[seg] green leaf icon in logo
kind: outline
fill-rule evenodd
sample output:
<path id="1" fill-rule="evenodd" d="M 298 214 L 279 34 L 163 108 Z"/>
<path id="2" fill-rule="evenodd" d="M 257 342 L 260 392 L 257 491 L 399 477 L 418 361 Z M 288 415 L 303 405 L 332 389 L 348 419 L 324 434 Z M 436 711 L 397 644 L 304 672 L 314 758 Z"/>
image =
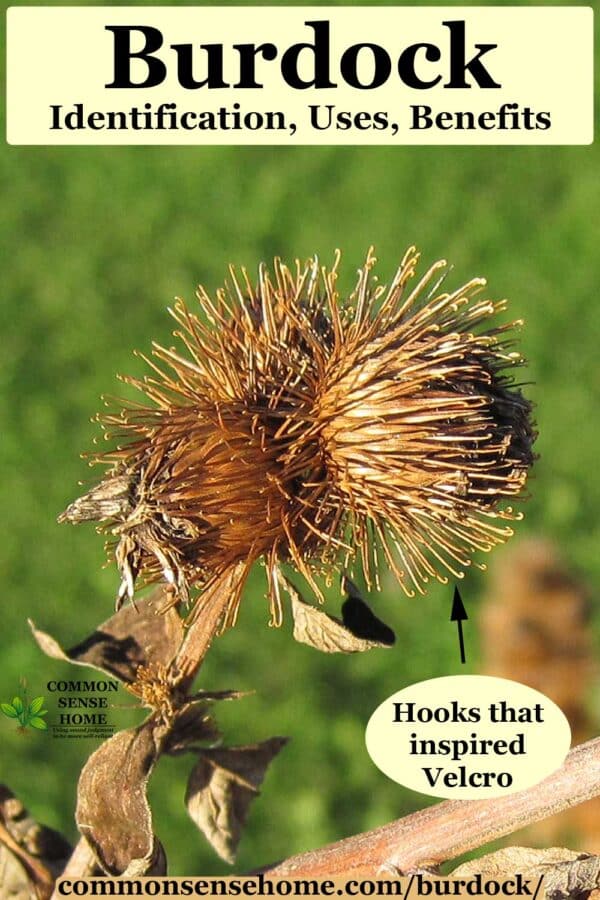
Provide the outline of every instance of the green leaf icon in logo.
<path id="1" fill-rule="evenodd" d="M 11 703 L 0 703 L 0 711 L 9 718 L 17 720 L 19 726 L 18 730 L 23 732 L 28 725 L 38 730 L 43 731 L 48 730 L 48 726 L 43 717 L 47 715 L 48 711 L 42 708 L 44 704 L 44 697 L 40 696 L 35 698 L 29 703 L 25 692 L 23 697 L 15 696 Z"/>
<path id="2" fill-rule="evenodd" d="M 33 699 L 29 705 L 28 709 L 28 713 L 30 716 L 41 715 L 40 710 L 42 709 L 44 702 L 44 697 L 40 696 Z"/>
<path id="3" fill-rule="evenodd" d="M 4 714 L 8 717 L 13 718 L 18 718 L 18 713 L 12 704 L 8 703 L 1 703 L 0 708 Z"/>
<path id="4" fill-rule="evenodd" d="M 36 729 L 41 730 L 47 730 L 48 726 L 44 719 L 38 716 L 34 716 L 30 719 L 28 724 Z"/>

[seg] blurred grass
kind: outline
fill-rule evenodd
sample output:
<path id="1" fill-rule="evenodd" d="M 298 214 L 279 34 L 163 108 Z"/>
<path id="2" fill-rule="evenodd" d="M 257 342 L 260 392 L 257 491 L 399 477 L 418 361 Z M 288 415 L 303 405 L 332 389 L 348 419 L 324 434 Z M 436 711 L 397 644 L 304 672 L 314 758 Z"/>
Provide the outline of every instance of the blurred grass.
<path id="1" fill-rule="evenodd" d="M 25 621 L 28 615 L 68 646 L 111 613 L 116 580 L 114 569 L 103 569 L 102 541 L 91 528 L 59 527 L 54 520 L 90 473 L 77 454 L 89 448 L 96 429 L 89 421 L 103 392 L 118 391 L 114 373 L 142 371 L 130 350 L 169 340 L 171 324 L 165 308 L 177 294 L 191 301 L 198 281 L 212 291 L 221 284 L 229 261 L 250 267 L 275 255 L 305 258 L 317 251 L 326 262 L 340 246 L 349 284 L 370 243 L 376 245 L 382 278 L 391 276 L 407 244 L 417 243 L 428 262 L 443 255 L 454 264 L 456 284 L 473 275 L 486 275 L 492 297 L 509 296 L 512 315 L 527 319 L 521 342 L 529 360 L 529 394 L 537 403 L 540 454 L 521 532 L 542 532 L 555 539 L 592 585 L 600 584 L 598 441 L 600 285 L 600 185 L 597 148 L 328 148 L 66 149 L 2 147 L 0 162 L 3 195 L 0 241 L 4 248 L 1 382 L 3 423 L 0 445 L 0 507 L 4 516 L 1 563 L 5 598 L 0 636 L 2 699 L 13 695 L 23 674 L 36 694 L 54 677 L 76 678 L 78 671 L 43 658 L 31 641 Z M 399 633 L 394 650 L 341 659 L 321 655 L 291 641 L 288 622 L 281 630 L 269 630 L 261 571 L 253 578 L 237 629 L 216 642 L 203 676 L 204 688 L 256 689 L 255 694 L 218 711 L 229 740 L 243 743 L 285 733 L 294 739 L 273 766 L 244 838 L 237 868 L 242 871 L 384 822 L 427 802 L 386 779 L 372 764 L 362 742 L 367 718 L 383 698 L 408 683 L 460 670 L 454 629 L 448 624 L 449 588 L 409 602 L 389 583 L 374 607 Z M 7 722 L 0 722 L 2 777 L 38 817 L 74 838 L 73 813 L 77 772 L 94 745 L 33 734 L 21 738 Z M 166 845 L 173 873 L 188 874 L 226 871 L 187 819 L 182 800 L 189 759 L 163 761 L 151 787 L 158 834 Z M 474 605 L 484 578 L 469 576 L 464 597 Z M 125 711 L 113 714 L 115 723 L 133 724 L 140 714 Z M 471 671 L 476 671 L 473 627 L 467 633 Z"/>

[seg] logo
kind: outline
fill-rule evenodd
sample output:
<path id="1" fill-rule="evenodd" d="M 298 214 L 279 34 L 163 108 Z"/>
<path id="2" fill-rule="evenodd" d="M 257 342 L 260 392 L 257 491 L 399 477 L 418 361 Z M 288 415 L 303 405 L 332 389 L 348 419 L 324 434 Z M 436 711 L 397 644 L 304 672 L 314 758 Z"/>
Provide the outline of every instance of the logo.
<path id="1" fill-rule="evenodd" d="M 24 682 L 22 682 L 20 694 L 16 695 L 11 702 L 4 702 L 0 703 L 0 709 L 7 718 L 14 719 L 18 724 L 18 730 L 23 731 L 30 727 L 40 731 L 45 731 L 49 728 L 44 718 L 49 710 L 43 709 L 45 697 L 39 696 L 29 702 L 27 696 L 27 690 Z"/>

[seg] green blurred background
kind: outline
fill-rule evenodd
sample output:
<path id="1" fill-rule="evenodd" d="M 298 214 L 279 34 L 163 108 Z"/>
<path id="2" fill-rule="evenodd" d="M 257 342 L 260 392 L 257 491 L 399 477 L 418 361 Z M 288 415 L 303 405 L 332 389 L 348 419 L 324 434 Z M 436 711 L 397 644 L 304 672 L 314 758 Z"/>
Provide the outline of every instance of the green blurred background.
<path id="1" fill-rule="evenodd" d="M 197 282 L 213 291 L 222 283 L 229 261 L 254 267 L 276 255 L 302 259 L 318 252 L 326 263 L 342 247 L 348 285 L 371 243 L 376 246 L 381 279 L 390 277 L 408 244 L 417 244 L 427 262 L 442 256 L 454 263 L 456 284 L 476 274 L 488 277 L 490 296 L 510 298 L 512 315 L 527 319 L 522 339 L 540 434 L 530 500 L 518 534 L 542 533 L 556 540 L 592 586 L 600 584 L 599 368 L 600 302 L 600 161 L 597 148 L 218 148 L 4 148 L 1 152 L 2 206 L 0 243 L 4 249 L 2 316 L 2 434 L 0 445 L 1 562 L 4 597 L 0 635 L 0 699 L 10 699 L 25 675 L 32 694 L 44 693 L 48 679 L 85 674 L 42 657 L 27 631 L 27 615 L 69 647 L 111 614 L 117 578 L 114 568 L 103 569 L 103 543 L 92 527 L 58 526 L 55 519 L 90 473 L 78 453 L 89 448 L 97 428 L 89 422 L 103 392 L 119 392 L 114 373 L 141 373 L 131 350 L 170 340 L 171 322 L 165 308 L 177 294 L 192 302 Z M 261 571 L 250 584 L 237 628 L 216 642 L 203 673 L 202 687 L 256 690 L 254 695 L 218 710 L 228 741 L 245 743 L 284 733 L 293 739 L 271 768 L 244 837 L 236 869 L 245 870 L 389 821 L 422 805 L 426 799 L 391 782 L 373 766 L 362 738 L 370 713 L 387 695 L 413 681 L 460 672 L 455 627 L 448 622 L 452 588 L 432 590 L 426 598 L 408 602 L 392 584 L 372 604 L 399 635 L 395 649 L 348 657 L 325 656 L 292 641 L 289 621 L 279 630 L 269 629 Z M 96 744 L 32 733 L 21 737 L 6 719 L 0 723 L 0 775 L 40 819 L 75 839 L 73 820 L 77 771 Z M 190 759 L 163 760 L 150 787 L 157 832 L 165 845 L 173 874 L 228 872 L 189 821 L 182 801 Z M 486 578 L 468 576 L 463 595 L 473 613 Z M 468 671 L 478 672 L 474 619 L 467 625 Z M 125 726 L 140 721 L 139 711 L 114 712 L 112 720 Z"/>

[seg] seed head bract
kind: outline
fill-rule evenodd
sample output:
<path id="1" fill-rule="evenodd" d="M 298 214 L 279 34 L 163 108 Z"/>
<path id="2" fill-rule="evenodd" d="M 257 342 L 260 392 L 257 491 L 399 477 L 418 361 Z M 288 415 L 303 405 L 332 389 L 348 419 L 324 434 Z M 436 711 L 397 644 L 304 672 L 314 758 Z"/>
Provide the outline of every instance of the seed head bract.
<path id="1" fill-rule="evenodd" d="M 177 598 L 187 600 L 191 589 L 205 589 L 231 567 L 243 564 L 245 575 L 261 557 L 266 566 L 272 623 L 281 621 L 279 565 L 289 562 L 320 597 L 319 574 L 361 568 L 369 586 L 383 567 L 392 570 L 408 597 L 423 591 L 429 580 L 460 576 L 475 558 L 511 536 L 510 521 L 519 518 L 509 502 L 522 491 L 533 457 L 531 407 L 514 383 L 513 372 L 523 361 L 513 344 L 517 323 L 499 324 L 497 318 L 506 305 L 484 297 L 485 280 L 476 277 L 449 293 L 444 290 L 448 266 L 441 260 L 417 276 L 418 254 L 410 247 L 387 288 L 374 277 L 375 256 L 369 251 L 352 295 L 342 299 L 337 288 L 340 254 L 329 270 L 316 260 L 289 267 L 276 258 L 271 271 L 261 264 L 255 284 L 245 270 L 231 270 L 225 286 L 213 299 L 203 287 L 198 290 L 199 309 L 192 311 L 179 299 L 171 312 L 178 325 L 176 348 L 154 345 L 147 377 L 122 379 L 138 388 L 143 399 L 99 417 L 113 447 L 91 459 L 107 468 L 103 480 L 64 511 L 60 520 L 96 520 L 115 538 L 114 553 L 122 578 L 118 599 L 133 597 L 136 578 L 167 580 Z M 244 580 L 229 603 L 226 625 L 234 622 Z"/>

